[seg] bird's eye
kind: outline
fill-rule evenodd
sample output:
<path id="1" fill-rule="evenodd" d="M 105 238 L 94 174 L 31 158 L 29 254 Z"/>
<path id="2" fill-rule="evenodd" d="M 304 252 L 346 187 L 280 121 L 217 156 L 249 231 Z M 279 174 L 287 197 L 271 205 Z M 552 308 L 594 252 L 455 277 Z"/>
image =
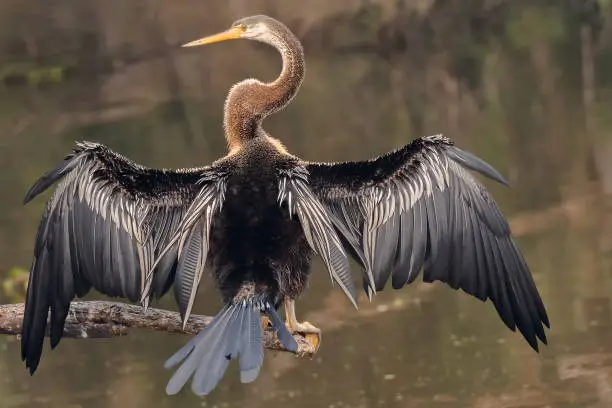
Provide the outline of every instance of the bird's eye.
<path id="1" fill-rule="evenodd" d="M 248 26 L 245 24 L 240 24 L 239 26 L 242 31 L 247 31 Z"/>

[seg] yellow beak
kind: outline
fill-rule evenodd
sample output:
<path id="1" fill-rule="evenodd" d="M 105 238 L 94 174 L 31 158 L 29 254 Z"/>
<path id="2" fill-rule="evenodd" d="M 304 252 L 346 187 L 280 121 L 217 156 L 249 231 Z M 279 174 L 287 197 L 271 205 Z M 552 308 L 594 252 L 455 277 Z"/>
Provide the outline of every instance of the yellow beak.
<path id="1" fill-rule="evenodd" d="M 182 47 L 188 47 L 204 45 L 228 40 L 236 39 L 240 39 L 245 30 L 241 27 L 233 27 L 223 32 L 202 38 L 182 45 Z"/>

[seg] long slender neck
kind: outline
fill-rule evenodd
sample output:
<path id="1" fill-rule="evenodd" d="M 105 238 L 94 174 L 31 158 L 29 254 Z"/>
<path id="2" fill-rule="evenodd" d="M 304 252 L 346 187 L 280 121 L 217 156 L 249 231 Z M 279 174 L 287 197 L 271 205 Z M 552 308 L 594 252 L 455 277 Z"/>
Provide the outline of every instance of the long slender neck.
<path id="1" fill-rule="evenodd" d="M 303 80 L 305 71 L 305 64 L 303 48 L 297 39 L 287 28 L 281 27 L 275 34 L 271 34 L 259 40 L 273 46 L 279 51 L 282 57 L 282 71 L 278 78 L 272 82 L 266 83 L 252 79 L 248 79 L 238 83 L 232 87 L 226 100 L 224 114 L 224 125 L 226 137 L 230 151 L 240 147 L 244 141 L 256 137 L 260 134 L 261 124 L 265 117 L 280 110 L 286 106 L 296 94 Z"/>

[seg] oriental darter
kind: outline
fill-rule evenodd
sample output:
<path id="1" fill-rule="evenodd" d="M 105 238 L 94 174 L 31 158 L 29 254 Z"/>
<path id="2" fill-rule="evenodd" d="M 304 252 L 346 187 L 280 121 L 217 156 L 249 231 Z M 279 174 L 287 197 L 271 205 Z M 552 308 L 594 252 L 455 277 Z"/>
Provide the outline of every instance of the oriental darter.
<path id="1" fill-rule="evenodd" d="M 281 76 L 269 84 L 250 78 L 231 87 L 224 108 L 224 127 L 229 153 L 206 167 L 176 170 L 145 168 L 97 143 L 81 142 L 59 166 L 41 177 L 26 194 L 26 203 L 55 183 L 59 183 L 45 210 L 37 233 L 26 301 L 22 340 L 22 357 L 32 374 L 39 364 L 47 325 L 52 349 L 59 344 L 72 298 L 84 296 L 92 288 L 110 296 L 141 302 L 146 310 L 151 298 L 159 298 L 172 288 L 183 320 L 188 320 L 204 269 L 211 272 L 224 304 L 211 323 L 166 362 L 167 368 L 182 363 L 167 385 L 167 394 L 175 394 L 193 377 L 191 389 L 198 395 L 209 394 L 222 378 L 231 359 L 238 359 L 241 382 L 251 382 L 257 377 L 264 358 L 262 317 L 266 317 L 285 349 L 296 351 L 295 332 L 320 335 L 318 327 L 296 319 L 294 301 L 305 291 L 313 253 L 322 258 L 332 278 L 356 307 L 356 290 L 349 271 L 349 255 L 362 267 L 363 288 L 370 298 L 390 280 L 395 290 L 413 282 L 422 270 L 423 281 L 442 281 L 483 301 L 490 299 L 507 328 L 518 329 L 536 352 L 539 340 L 547 343 L 543 325 L 549 327 L 548 317 L 527 265 L 511 235 L 510 227 L 490 194 L 468 171 L 473 170 L 501 183 L 507 183 L 493 167 L 439 135 L 418 138 L 400 149 L 367 161 L 335 163 L 308 162 L 290 154 L 280 141 L 269 135 L 261 125 L 266 117 L 284 108 L 297 93 L 305 74 L 304 52 L 300 42 L 284 24 L 263 15 L 240 19 L 226 31 L 184 45 L 190 47 L 233 39 L 250 39 L 274 46 L 282 56 Z M 276 310 L 283 305 L 286 312 L 285 323 Z"/>

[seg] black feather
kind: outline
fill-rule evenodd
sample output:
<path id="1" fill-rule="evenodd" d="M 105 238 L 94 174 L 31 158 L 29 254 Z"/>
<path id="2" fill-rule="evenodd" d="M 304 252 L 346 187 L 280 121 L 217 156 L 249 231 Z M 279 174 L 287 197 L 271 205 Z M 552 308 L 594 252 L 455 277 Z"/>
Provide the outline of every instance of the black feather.
<path id="1" fill-rule="evenodd" d="M 509 186 L 508 181 L 494 168 L 490 165 L 471 153 L 460 149 L 454 146 L 452 146 L 447 148 L 446 152 L 450 158 L 467 168 L 486 176 L 504 185 Z"/>
<path id="2" fill-rule="evenodd" d="M 315 195 L 335 214 L 334 220 L 337 231 L 344 236 L 343 243 L 350 243 L 354 253 L 375 254 L 371 270 L 364 261 L 363 287 L 370 296 L 373 285 L 380 291 L 391 274 L 393 286 L 396 290 L 414 280 L 422 267 L 424 282 L 439 280 L 482 300 L 491 299 L 503 322 L 513 331 L 517 327 L 531 346 L 537 350 L 537 337 L 545 343 L 545 335 L 542 324 L 548 326 L 548 316 L 529 270 L 512 238 L 508 223 L 490 194 L 467 170 L 473 170 L 506 185 L 506 180 L 491 166 L 472 154 L 454 147 L 448 139 L 438 135 L 418 139 L 403 148 L 369 161 L 330 164 L 316 163 L 307 164 L 310 186 Z M 400 220 L 375 226 L 375 231 L 366 230 L 367 221 L 382 214 L 390 220 Z M 375 236 L 377 240 L 365 240 L 361 236 Z M 390 275 L 389 260 L 394 267 Z"/>
<path id="3" fill-rule="evenodd" d="M 135 214 L 145 213 L 149 207 L 164 208 L 165 212 L 150 211 L 151 216 L 143 221 L 147 225 L 161 225 L 167 221 L 154 214 L 167 214 L 178 220 L 202 186 L 195 185 L 206 169 L 178 172 L 148 169 L 135 164 L 101 145 L 84 142 L 58 166 L 38 179 L 27 193 L 24 202 L 29 201 L 59 181 L 57 188 L 48 202 L 40 223 L 34 247 L 34 260 L 31 267 L 25 307 L 22 334 L 22 358 L 32 374 L 39 364 L 49 314 L 49 331 L 51 347 L 56 347 L 61 339 L 71 300 L 76 296 L 85 296 L 92 286 L 104 294 L 126 298 L 135 301 L 140 299 L 141 286 L 139 251 L 135 237 L 124 230 L 123 222 L 138 225 Z M 173 227 L 166 227 L 160 237 L 160 241 L 174 232 Z M 172 272 L 164 270 L 166 291 Z M 178 223 L 174 220 L 171 225 L 176 227 Z M 128 206 L 135 211 L 125 211 Z M 168 261 L 164 266 L 174 264 Z"/>
<path id="4" fill-rule="evenodd" d="M 50 187 L 52 185 L 63 178 L 66 174 L 72 170 L 77 166 L 78 162 L 73 155 L 69 155 L 61 164 L 54 169 L 46 173 L 38 179 L 32 187 L 28 191 L 23 201 L 23 205 L 27 203 Z"/>

